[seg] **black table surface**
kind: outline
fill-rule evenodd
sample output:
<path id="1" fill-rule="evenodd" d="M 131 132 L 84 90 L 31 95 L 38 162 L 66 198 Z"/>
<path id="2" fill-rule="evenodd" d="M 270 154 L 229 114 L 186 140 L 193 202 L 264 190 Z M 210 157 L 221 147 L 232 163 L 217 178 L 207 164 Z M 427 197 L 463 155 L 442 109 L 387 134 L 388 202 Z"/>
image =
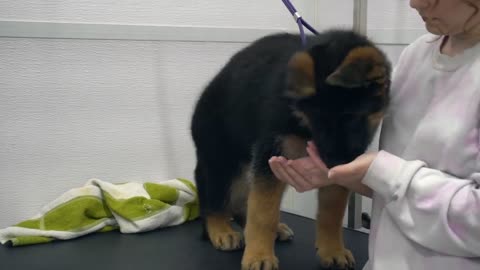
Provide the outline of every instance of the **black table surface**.
<path id="1" fill-rule="evenodd" d="M 17 270 L 30 269 L 66 270 L 87 269 L 91 270 L 98 269 L 105 270 L 109 269 L 122 270 L 126 269 L 187 270 L 206 269 L 210 270 L 239 269 L 243 251 L 224 252 L 215 250 L 209 243 L 201 238 L 201 222 L 197 220 L 172 227 L 159 229 L 149 232 L 133 234 L 122 234 L 117 231 L 91 234 L 79 238 L 42 244 L 18 247 L 11 247 L 0 245 L 0 269 L 13 269 Z M 277 242 L 275 250 L 280 262 L 279 270 L 316 270 L 321 269 L 315 253 L 315 222 L 310 219 L 282 212 L 282 220 L 292 228 L 295 234 L 294 240 L 287 242 Z M 367 249 L 368 235 L 359 231 L 344 229 L 344 236 L 347 246 L 352 252 L 356 260 L 356 269 L 361 269 L 366 262 L 368 254 Z"/>

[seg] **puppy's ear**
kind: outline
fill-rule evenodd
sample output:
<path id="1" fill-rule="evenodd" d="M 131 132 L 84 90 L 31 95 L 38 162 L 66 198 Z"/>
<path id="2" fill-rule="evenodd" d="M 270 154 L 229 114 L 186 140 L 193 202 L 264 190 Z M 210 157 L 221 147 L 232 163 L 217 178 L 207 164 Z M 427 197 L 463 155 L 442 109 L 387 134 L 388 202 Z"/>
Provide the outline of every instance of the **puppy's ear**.
<path id="1" fill-rule="evenodd" d="M 386 62 L 385 57 L 375 48 L 366 46 L 368 47 L 362 47 L 356 48 L 350 51 L 341 64 L 334 72 L 327 77 L 326 83 L 333 86 L 337 86 L 347 88 L 355 88 L 369 85 L 371 83 L 384 83 L 387 75 Z"/>
<path id="2" fill-rule="evenodd" d="M 287 85 L 287 91 L 286 95 L 290 97 L 297 98 L 303 98 L 311 96 L 315 94 L 314 64 L 312 57 L 306 52 L 296 52 L 291 58 L 288 64 Z"/>

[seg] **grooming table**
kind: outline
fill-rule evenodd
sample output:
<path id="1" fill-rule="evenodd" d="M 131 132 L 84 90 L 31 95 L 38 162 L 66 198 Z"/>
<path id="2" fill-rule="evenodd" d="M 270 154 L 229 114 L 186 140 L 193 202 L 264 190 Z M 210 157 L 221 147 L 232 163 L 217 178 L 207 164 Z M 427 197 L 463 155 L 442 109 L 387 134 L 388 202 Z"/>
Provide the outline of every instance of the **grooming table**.
<path id="1" fill-rule="evenodd" d="M 143 269 L 174 270 L 233 270 L 240 269 L 242 251 L 224 252 L 215 250 L 209 242 L 201 240 L 201 233 L 202 227 L 199 220 L 168 228 L 164 228 L 149 232 L 136 234 L 122 234 L 117 231 L 92 234 L 75 239 L 22 247 L 7 247 L 0 244 L 0 269 L 31 270 L 53 270 L 57 269 L 66 270 L 86 269 L 117 270 Z M 315 254 L 314 242 L 315 238 L 315 222 L 310 219 L 282 212 L 282 220 L 290 226 L 296 234 L 292 242 L 276 242 L 276 254 L 280 262 L 280 270 L 308 270 L 321 269 Z M 346 245 L 353 253 L 357 262 L 356 269 L 361 269 L 366 262 L 368 253 L 367 249 L 368 235 L 355 230 L 345 229 L 344 234 Z"/>

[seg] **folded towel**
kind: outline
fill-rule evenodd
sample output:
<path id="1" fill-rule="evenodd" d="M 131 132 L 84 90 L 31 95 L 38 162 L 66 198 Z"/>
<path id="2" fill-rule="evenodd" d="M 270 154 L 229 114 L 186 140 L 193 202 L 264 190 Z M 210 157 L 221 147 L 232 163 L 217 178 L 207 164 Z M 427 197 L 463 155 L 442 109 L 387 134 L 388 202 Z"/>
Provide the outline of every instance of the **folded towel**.
<path id="1" fill-rule="evenodd" d="M 0 243 L 7 243 L 16 246 L 36 244 L 50 242 L 54 240 L 65 240 L 75 238 L 95 232 L 104 232 L 118 229 L 121 233 L 132 233 L 143 232 L 159 228 L 174 226 L 196 219 L 199 214 L 199 207 L 197 190 L 193 183 L 185 179 L 178 178 L 165 181 L 144 182 L 146 183 L 131 182 L 116 184 L 94 179 L 89 180 L 84 186 L 69 190 L 48 204 L 35 216 L 18 224 L 0 230 Z"/>

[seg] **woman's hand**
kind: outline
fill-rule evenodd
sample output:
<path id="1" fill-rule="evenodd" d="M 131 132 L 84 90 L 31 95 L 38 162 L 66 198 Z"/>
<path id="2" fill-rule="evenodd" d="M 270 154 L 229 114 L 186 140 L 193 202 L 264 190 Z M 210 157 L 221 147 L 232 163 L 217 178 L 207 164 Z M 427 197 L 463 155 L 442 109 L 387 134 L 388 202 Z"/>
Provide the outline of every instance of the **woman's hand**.
<path id="1" fill-rule="evenodd" d="M 349 163 L 336 166 L 329 170 L 320 158 L 316 146 L 310 141 L 307 148 L 308 157 L 292 160 L 288 160 L 283 157 L 272 157 L 269 161 L 270 168 L 278 179 L 294 187 L 299 192 L 303 192 L 327 186 L 333 184 L 341 185 L 353 191 L 368 197 L 372 196 L 372 190 L 368 187 L 362 184 L 362 180 L 376 156 L 377 152 L 367 153 L 359 156 L 353 161 Z"/>
<path id="2" fill-rule="evenodd" d="M 320 158 L 317 149 L 313 143 L 309 142 L 307 149 L 308 156 L 303 158 L 292 160 L 288 160 L 283 157 L 272 157 L 269 161 L 270 168 L 278 179 L 294 187 L 299 192 L 303 192 L 333 184 L 333 181 L 327 177 L 328 171 L 327 167 Z"/>
<path id="3" fill-rule="evenodd" d="M 370 166 L 376 157 L 378 152 L 369 152 L 361 155 L 351 162 L 346 164 L 336 166 L 330 169 L 327 177 L 337 184 L 344 186 L 350 190 L 365 196 L 371 197 L 373 192 L 370 188 L 362 183 L 362 181 L 366 174 Z"/>

